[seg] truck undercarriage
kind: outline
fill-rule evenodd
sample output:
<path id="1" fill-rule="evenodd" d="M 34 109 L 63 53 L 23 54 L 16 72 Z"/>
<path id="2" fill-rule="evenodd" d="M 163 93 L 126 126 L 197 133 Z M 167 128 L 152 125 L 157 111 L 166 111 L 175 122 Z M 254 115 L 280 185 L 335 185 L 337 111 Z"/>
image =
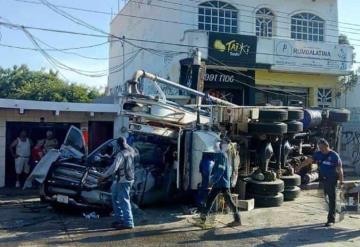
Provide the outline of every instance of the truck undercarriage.
<path id="1" fill-rule="evenodd" d="M 315 164 L 295 174 L 295 169 L 307 155 L 311 155 L 315 151 L 318 138 L 327 138 L 334 149 L 338 150 L 341 133 L 341 123 L 348 121 L 350 114 L 346 109 L 305 109 L 298 107 L 252 106 L 239 106 L 164 79 L 143 71 L 138 71 L 128 83 L 127 93 L 122 96 L 120 102 L 120 114 L 125 120 L 121 135 L 126 135 L 134 148 L 138 150 L 141 159 L 136 166 L 135 182 L 132 193 L 133 201 L 140 205 L 145 205 L 172 200 L 179 195 L 186 195 L 186 199 L 190 202 L 196 201 L 202 180 L 199 166 L 204 153 L 214 149 L 221 137 L 225 136 L 231 139 L 233 148 L 227 153 L 231 159 L 233 192 L 239 195 L 239 199 L 254 198 L 256 205 L 264 207 L 279 206 L 286 200 L 294 200 L 300 194 L 300 184 L 315 181 L 318 177 L 317 168 Z M 42 195 L 44 199 L 59 203 L 72 204 L 79 206 L 111 207 L 110 182 L 99 186 L 97 182 L 98 177 L 112 162 L 117 151 L 116 140 L 110 140 L 102 145 L 91 154 L 86 155 L 85 146 L 80 132 L 74 128 L 68 133 L 68 140 L 59 151 L 52 150 L 52 157 L 46 155 L 38 165 L 46 168 L 35 170 L 28 180 L 37 179 L 42 185 Z M 174 87 L 198 98 L 198 104 L 185 106 L 167 100 L 157 82 Z M 138 89 L 141 79 L 150 79 L 158 91 L 158 96 L 145 96 Z M 212 105 L 200 105 L 201 100 L 214 102 Z M 170 159 L 172 168 L 169 168 Z"/>

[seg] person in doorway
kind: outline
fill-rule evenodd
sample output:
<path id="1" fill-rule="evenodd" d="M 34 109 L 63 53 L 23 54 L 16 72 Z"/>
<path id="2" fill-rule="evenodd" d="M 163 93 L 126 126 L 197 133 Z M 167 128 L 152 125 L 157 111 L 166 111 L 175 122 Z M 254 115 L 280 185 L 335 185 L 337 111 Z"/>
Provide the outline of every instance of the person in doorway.
<path id="1" fill-rule="evenodd" d="M 49 150 L 58 148 L 58 142 L 54 135 L 53 131 L 49 130 L 46 133 L 46 137 L 43 141 L 43 153 L 46 154 Z"/>
<path id="2" fill-rule="evenodd" d="M 229 146 L 229 140 L 223 139 L 220 144 L 220 151 L 216 153 L 214 160 L 216 161 L 212 170 L 212 174 L 209 185 L 211 189 L 204 208 L 201 213 L 200 218 L 203 223 L 205 223 L 208 216 L 216 198 L 222 192 L 227 204 L 233 212 L 234 216 L 234 221 L 227 226 L 240 226 L 241 222 L 240 215 L 237 207 L 232 199 L 230 188 L 231 170 L 230 162 L 228 160 L 227 153 Z"/>
<path id="3" fill-rule="evenodd" d="M 20 188 L 20 179 L 22 174 L 25 173 L 27 177 L 30 172 L 30 166 L 29 161 L 31 154 L 31 145 L 32 147 L 31 140 L 27 137 L 27 133 L 24 129 L 20 133 L 19 137 L 14 140 L 11 144 L 10 147 L 10 151 L 15 161 L 16 181 L 16 188 Z"/>
<path id="4" fill-rule="evenodd" d="M 134 227 L 133 217 L 130 199 L 130 192 L 132 185 L 134 181 L 135 159 L 136 154 L 135 150 L 128 145 L 125 138 L 121 137 L 117 139 L 120 150 L 115 159 L 113 163 L 98 180 L 98 183 L 101 183 L 108 178 L 112 176 L 113 182 L 111 190 L 112 192 L 112 200 L 113 208 L 115 216 L 115 222 L 112 223 L 112 227 L 119 230 L 135 228 Z"/>
<path id="5" fill-rule="evenodd" d="M 164 171 L 164 191 L 166 195 L 166 199 L 168 202 L 171 198 L 171 197 L 174 187 L 173 185 L 176 183 L 176 179 L 177 173 L 176 174 L 177 168 L 177 153 L 173 147 L 168 147 L 167 151 L 165 152 L 164 159 L 164 165 L 165 163 Z"/>
<path id="6" fill-rule="evenodd" d="M 325 196 L 328 196 L 329 202 L 329 207 L 327 223 L 324 225 L 328 227 L 335 224 L 336 210 L 336 190 L 339 179 L 341 187 L 343 184 L 344 178 L 341 159 L 337 153 L 331 149 L 328 142 L 324 139 L 320 139 L 318 142 L 319 151 L 315 152 L 312 157 L 307 158 L 297 169 L 298 170 L 315 162 L 320 166 L 320 172 L 319 179 L 321 184 L 323 185 Z"/>
<path id="7" fill-rule="evenodd" d="M 43 156 L 43 142 L 40 140 L 38 140 L 36 144 L 32 149 L 31 154 L 31 171 L 37 165 L 42 158 Z"/>

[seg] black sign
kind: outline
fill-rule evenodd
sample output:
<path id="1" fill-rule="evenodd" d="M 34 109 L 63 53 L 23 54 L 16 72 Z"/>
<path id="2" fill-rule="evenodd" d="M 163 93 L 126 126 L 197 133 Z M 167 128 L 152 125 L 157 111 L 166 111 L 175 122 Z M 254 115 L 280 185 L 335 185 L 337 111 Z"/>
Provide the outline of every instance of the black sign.
<path id="1" fill-rule="evenodd" d="M 256 61 L 257 41 L 257 37 L 255 36 L 240 35 L 234 34 L 214 33 L 210 32 L 209 39 L 208 64 L 214 64 L 222 66 L 235 66 L 248 67 L 252 68 L 255 67 Z"/>

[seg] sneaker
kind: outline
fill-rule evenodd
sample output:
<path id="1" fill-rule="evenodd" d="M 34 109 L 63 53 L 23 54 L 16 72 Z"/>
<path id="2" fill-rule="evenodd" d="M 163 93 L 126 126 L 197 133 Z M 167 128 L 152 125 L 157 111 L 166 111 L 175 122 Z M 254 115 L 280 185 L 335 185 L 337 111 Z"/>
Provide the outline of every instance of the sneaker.
<path id="1" fill-rule="evenodd" d="M 20 182 L 18 180 L 16 183 L 16 188 L 20 188 Z"/>
<path id="2" fill-rule="evenodd" d="M 118 225 L 114 227 L 116 228 L 114 229 L 119 230 L 127 230 L 132 229 L 135 227 L 131 226 Z"/>
<path id="3" fill-rule="evenodd" d="M 232 222 L 227 224 L 228 227 L 235 227 L 242 226 L 242 225 L 241 221 L 234 221 Z"/>
<path id="4" fill-rule="evenodd" d="M 331 227 L 336 223 L 332 222 L 327 222 L 325 225 L 325 227 Z"/>
<path id="5" fill-rule="evenodd" d="M 111 227 L 114 228 L 115 228 L 119 225 L 122 225 L 122 222 L 120 221 L 115 221 L 111 223 Z"/>

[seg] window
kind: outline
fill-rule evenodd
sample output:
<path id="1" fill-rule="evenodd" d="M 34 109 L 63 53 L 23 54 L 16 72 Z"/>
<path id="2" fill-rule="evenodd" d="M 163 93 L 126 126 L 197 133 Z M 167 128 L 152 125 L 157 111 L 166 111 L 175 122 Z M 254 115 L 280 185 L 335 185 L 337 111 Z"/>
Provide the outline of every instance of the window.
<path id="1" fill-rule="evenodd" d="M 332 89 L 320 88 L 318 90 L 318 106 L 322 108 L 330 107 L 332 106 L 333 98 L 333 91 Z"/>
<path id="2" fill-rule="evenodd" d="M 272 37 L 273 33 L 273 25 L 274 15 L 272 11 L 270 9 L 266 8 L 260 8 L 256 13 L 256 36 L 261 37 Z"/>
<path id="3" fill-rule="evenodd" d="M 199 5 L 198 20 L 198 29 L 215 32 L 232 33 L 237 33 L 237 18 L 238 12 L 235 7 L 231 5 L 224 2 L 218 1 L 209 1 Z"/>
<path id="4" fill-rule="evenodd" d="M 291 38 L 299 40 L 318 41 L 324 41 L 324 20 L 317 16 L 309 13 L 302 13 L 292 16 L 291 21 Z"/>

